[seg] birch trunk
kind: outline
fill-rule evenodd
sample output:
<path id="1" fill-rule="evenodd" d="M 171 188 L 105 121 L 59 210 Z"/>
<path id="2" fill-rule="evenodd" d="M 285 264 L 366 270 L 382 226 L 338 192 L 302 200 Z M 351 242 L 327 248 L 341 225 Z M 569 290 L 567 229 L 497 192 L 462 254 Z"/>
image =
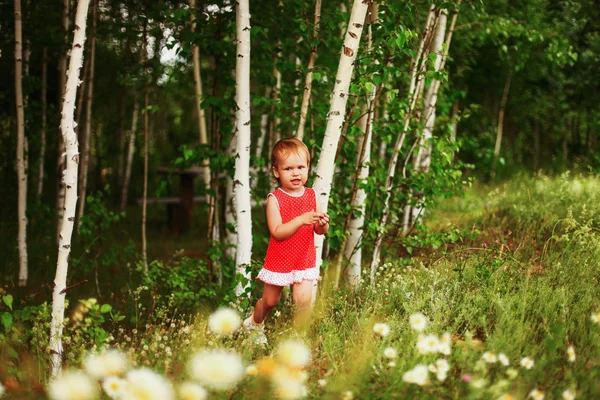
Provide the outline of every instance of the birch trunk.
<path id="1" fill-rule="evenodd" d="M 41 119 L 40 144 L 40 154 L 38 176 L 37 192 L 36 195 L 38 201 L 40 201 L 43 190 L 44 177 L 45 171 L 46 134 L 47 130 L 47 48 L 43 47 L 42 54 L 41 99 L 41 110 L 42 114 Z"/>
<path id="2" fill-rule="evenodd" d="M 260 134 L 257 143 L 256 152 L 256 156 L 255 154 L 257 160 L 263 156 L 263 152 L 264 146 L 268 132 L 269 126 L 269 113 L 263 113 L 261 117 L 260 130 Z M 269 86 L 267 86 L 265 94 L 265 98 L 270 98 L 271 96 L 272 88 Z"/>
<path id="3" fill-rule="evenodd" d="M 147 83 L 145 87 L 144 108 L 144 168 L 143 185 L 142 208 L 142 255 L 145 273 L 148 273 L 147 240 L 146 234 L 147 212 L 147 203 L 148 181 L 149 135 L 149 91 Z"/>
<path id="4" fill-rule="evenodd" d="M 82 63 L 86 26 L 86 18 L 90 0 L 80 0 L 77 7 L 75 22 L 76 27 L 73 42 L 63 106 L 61 116 L 61 129 L 66 149 L 67 157 L 66 168 L 63 172 L 63 182 L 66 188 L 65 207 L 66 217 L 63 221 L 59 237 L 58 256 L 56 272 L 53 289 L 52 316 L 49 347 L 51 356 L 51 377 L 55 376 L 60 372 L 63 349 L 62 344 L 62 336 L 64 316 L 66 285 L 68 266 L 68 259 L 71 248 L 71 238 L 74 224 L 77 198 L 77 179 L 79 155 L 77 137 L 74 130 L 74 112 L 76 93 L 79 82 L 79 73 Z"/>
<path id="5" fill-rule="evenodd" d="M 318 161 L 314 188 L 322 211 L 327 212 L 335 164 L 335 155 L 341 132 L 349 91 L 350 82 L 354 67 L 354 61 L 357 54 L 366 14 L 370 4 L 361 0 L 354 0 L 349 20 L 348 27 L 342 47 L 335 83 L 331 97 L 330 109 L 327 115 L 327 124 L 320 156 Z M 320 269 L 322 262 L 322 255 L 324 235 L 316 235 L 315 239 L 316 255 L 316 266 Z M 312 302 L 316 301 L 316 296 L 318 281 L 314 280 Z"/>
<path id="6" fill-rule="evenodd" d="M 90 55 L 87 91 L 85 92 L 86 102 L 86 115 L 85 128 L 83 138 L 83 148 L 81 153 L 80 174 L 80 192 L 79 197 L 81 201 L 79 205 L 77 219 L 77 230 L 78 234 L 81 223 L 81 219 L 84 214 L 87 190 L 87 181 L 90 159 L 90 149 L 92 113 L 95 61 L 95 42 L 97 14 L 97 0 L 92 0 L 92 25 L 90 41 Z M 82 95 L 83 98 L 83 90 Z"/>
<path id="7" fill-rule="evenodd" d="M 137 128 L 139 109 L 137 90 L 134 95 L 134 106 L 132 116 L 132 122 L 131 129 L 128 135 L 126 156 L 121 196 L 120 203 L 120 210 L 124 211 L 127 205 L 128 191 L 130 181 L 133 157 L 135 149 L 135 140 Z"/>
<path id="8" fill-rule="evenodd" d="M 414 60 L 411 72 L 410 90 L 408 94 L 409 102 L 409 106 L 404 118 L 402 132 L 397 136 L 388 166 L 384 197 L 383 202 L 382 213 L 379 221 L 370 268 L 370 279 L 372 285 L 374 283 L 375 273 L 379 266 L 381 249 L 384 234 L 389 214 L 389 207 L 398 158 L 405 139 L 416 104 L 422 90 L 423 82 L 423 73 L 428 55 L 428 48 L 426 45 L 431 39 L 436 19 L 435 16 L 435 8 L 432 6 L 421 40 L 417 55 L 419 59 Z"/>
<path id="9" fill-rule="evenodd" d="M 315 44 L 311 47 L 305 80 L 302 100 L 301 104 L 299 122 L 295 137 L 302 141 L 303 140 L 307 114 L 308 110 L 309 100 L 311 96 L 313 69 L 316 61 L 317 45 Z M 313 41 L 318 40 L 319 31 L 320 17 L 322 0 L 316 0 L 315 2 L 314 19 L 312 37 Z"/>
<path id="10" fill-rule="evenodd" d="M 15 33 L 15 95 L 17 119 L 17 136 L 16 163 L 18 182 L 18 229 L 19 269 L 19 280 L 18 285 L 22 287 L 26 286 L 28 278 L 28 259 L 26 239 L 27 221 L 26 215 L 27 195 L 27 177 L 25 165 L 25 125 L 22 82 L 23 72 L 23 63 L 22 20 L 21 4 L 20 0 L 14 0 Z"/>
<path id="11" fill-rule="evenodd" d="M 57 240 L 57 244 L 60 243 L 59 235 L 62 225 L 62 221 L 64 212 L 65 194 L 65 188 L 59 180 L 57 180 L 57 195 L 56 204 L 57 226 L 56 236 Z M 66 86 L 65 82 L 67 70 L 67 50 L 61 52 L 58 65 L 59 85 L 59 104 L 63 103 Z M 63 0 L 63 5 L 61 21 L 63 30 L 65 43 L 67 43 L 69 39 L 69 18 L 70 0 Z M 66 159 L 65 156 L 65 144 L 62 135 L 58 135 L 58 145 L 57 172 L 60 174 L 65 168 Z"/>
<path id="12" fill-rule="evenodd" d="M 233 259 L 236 255 L 237 237 L 236 217 L 235 196 L 234 190 L 233 177 L 227 175 L 226 199 L 225 204 L 226 241 L 227 245 L 226 252 L 227 256 Z M 234 134 L 228 147 L 228 156 L 235 156 L 236 135 Z"/>
<path id="13" fill-rule="evenodd" d="M 237 36 L 236 63 L 236 116 L 237 138 L 235 172 L 234 191 L 235 189 L 237 230 L 238 234 L 236 258 L 236 273 L 242 275 L 245 279 L 250 280 L 250 274 L 248 270 L 251 260 L 252 239 L 251 200 L 249 181 L 249 169 L 251 138 L 250 124 L 251 120 L 250 105 L 250 19 L 249 0 L 239 0 L 236 4 L 236 32 Z M 243 285 L 239 282 L 235 291 L 238 297 L 243 294 L 248 285 Z"/>
<path id="14" fill-rule="evenodd" d="M 120 104 L 119 129 L 119 160 L 117 176 L 119 189 L 123 187 L 124 175 L 126 155 L 125 156 L 126 136 L 126 131 L 125 127 L 126 121 L 126 98 L 127 92 L 126 87 L 122 89 Z"/>
<path id="15" fill-rule="evenodd" d="M 503 124 L 505 112 L 506 105 L 511 83 L 512 73 L 509 72 L 506 78 L 501 102 L 498 117 L 497 133 L 494 151 L 494 157 L 492 165 L 491 174 L 491 178 L 493 182 L 495 179 L 496 173 L 496 169 L 500 153 L 503 134 Z"/>

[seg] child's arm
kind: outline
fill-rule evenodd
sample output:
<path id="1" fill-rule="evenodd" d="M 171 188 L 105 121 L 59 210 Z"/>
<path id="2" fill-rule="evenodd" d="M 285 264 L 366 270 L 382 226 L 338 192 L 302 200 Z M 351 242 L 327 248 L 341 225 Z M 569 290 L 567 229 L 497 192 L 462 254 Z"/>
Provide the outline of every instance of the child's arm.
<path id="1" fill-rule="evenodd" d="M 321 212 L 320 206 L 318 200 L 316 204 L 316 209 L 318 217 L 318 221 L 314 224 L 314 230 L 316 234 L 322 235 L 328 232 L 329 228 L 329 216 L 327 213 Z"/>
<path id="2" fill-rule="evenodd" d="M 279 241 L 287 239 L 290 237 L 299 229 L 304 225 L 313 225 L 319 222 L 319 215 L 314 211 L 305 213 L 295 218 L 284 224 L 282 220 L 280 212 L 277 206 L 277 202 L 274 196 L 268 196 L 266 209 L 268 229 L 272 237 Z"/>

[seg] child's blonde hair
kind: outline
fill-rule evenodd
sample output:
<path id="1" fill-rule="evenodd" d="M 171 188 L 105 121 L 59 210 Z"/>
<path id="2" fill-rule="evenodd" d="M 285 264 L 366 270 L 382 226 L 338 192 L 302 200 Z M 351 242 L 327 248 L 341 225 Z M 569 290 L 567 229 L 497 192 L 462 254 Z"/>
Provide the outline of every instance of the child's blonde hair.
<path id="1" fill-rule="evenodd" d="M 271 163 L 272 167 L 276 167 L 278 158 L 284 156 L 282 157 L 287 157 L 290 153 L 294 152 L 300 156 L 302 152 L 306 155 L 307 163 L 310 163 L 310 153 L 307 146 L 303 142 L 298 139 L 294 138 L 286 138 L 278 141 L 275 145 L 272 150 L 271 157 Z"/>

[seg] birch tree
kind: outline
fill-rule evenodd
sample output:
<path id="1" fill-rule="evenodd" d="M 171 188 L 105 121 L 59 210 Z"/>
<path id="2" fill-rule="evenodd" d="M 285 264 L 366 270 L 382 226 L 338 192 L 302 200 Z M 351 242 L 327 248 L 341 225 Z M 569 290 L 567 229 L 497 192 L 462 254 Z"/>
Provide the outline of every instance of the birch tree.
<path id="1" fill-rule="evenodd" d="M 497 164 L 498 163 L 503 135 L 503 125 L 506 106 L 509 92 L 511 84 L 512 73 L 508 73 L 505 82 L 502 98 L 498 115 L 497 131 L 492 165 L 491 172 L 491 177 L 492 181 L 495 180 Z"/>
<path id="2" fill-rule="evenodd" d="M 28 258 L 26 238 L 27 228 L 26 208 L 27 202 L 27 176 L 25 164 L 25 125 L 23 95 L 23 61 L 22 18 L 21 4 L 20 0 L 14 0 L 14 7 L 15 29 L 15 51 L 14 55 L 15 65 L 15 96 L 17 119 L 17 137 L 16 164 L 18 183 L 18 208 L 17 212 L 18 224 L 19 272 L 19 280 L 18 285 L 21 287 L 26 286 L 28 278 Z"/>
<path id="3" fill-rule="evenodd" d="M 334 86 L 331 96 L 330 108 L 327 117 L 327 124 L 320 156 L 318 161 L 314 187 L 322 211 L 327 212 L 335 164 L 335 156 L 343 123 L 349 91 L 350 81 L 354 68 L 354 64 L 358 51 L 366 14 L 370 4 L 361 0 L 355 0 L 352 7 L 347 30 L 343 43 Z M 316 266 L 320 269 L 322 262 L 322 253 L 324 239 L 323 235 L 316 235 L 315 241 L 316 253 Z M 312 301 L 315 302 L 318 281 L 314 280 Z"/>
<path id="4" fill-rule="evenodd" d="M 58 256 L 56 272 L 54 281 L 52 305 L 52 317 L 49 346 L 51 357 L 51 375 L 55 376 L 60 372 L 63 353 L 62 339 L 65 303 L 65 295 L 69 288 L 66 286 L 68 267 L 68 259 L 71 248 L 71 239 L 75 218 L 77 195 L 79 151 L 77 137 L 74 130 L 74 110 L 80 69 L 82 65 L 83 52 L 85 41 L 86 21 L 89 5 L 89 0 L 80 0 L 78 4 L 75 19 L 75 28 L 63 105 L 61 115 L 61 130 L 66 149 L 66 167 L 63 173 L 62 180 L 65 186 L 65 210 L 66 216 L 63 220 L 59 236 Z"/>
<path id="5" fill-rule="evenodd" d="M 47 129 L 47 51 L 47 47 L 44 47 L 42 51 L 41 85 L 41 114 L 40 147 L 40 153 L 37 189 L 36 195 L 38 202 L 41 198 L 43 189 L 45 170 L 46 137 Z"/>
<path id="6" fill-rule="evenodd" d="M 251 198 L 249 176 L 249 170 L 251 139 L 250 123 L 251 119 L 250 106 L 250 20 L 249 0 L 239 0 L 236 4 L 236 35 L 237 39 L 236 54 L 236 92 L 235 96 L 237 137 L 234 186 L 236 206 L 237 240 L 236 263 L 236 273 L 241 275 L 246 279 L 250 279 L 248 268 L 251 261 L 252 238 L 251 203 Z M 238 283 L 235 292 L 238 297 L 244 293 L 245 285 Z"/>

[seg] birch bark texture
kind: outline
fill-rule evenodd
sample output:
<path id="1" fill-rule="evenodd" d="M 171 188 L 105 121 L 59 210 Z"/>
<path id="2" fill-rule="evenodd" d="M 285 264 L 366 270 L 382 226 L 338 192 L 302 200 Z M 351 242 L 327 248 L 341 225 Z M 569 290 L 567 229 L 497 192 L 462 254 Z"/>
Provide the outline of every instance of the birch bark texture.
<path id="1" fill-rule="evenodd" d="M 343 43 L 334 86 L 331 96 L 330 107 L 327 117 L 327 124 L 316 173 L 315 181 L 313 186 L 322 211 L 327 212 L 335 164 L 335 156 L 341 133 L 349 91 L 350 82 L 354 68 L 354 62 L 357 55 L 366 15 L 370 3 L 362 0 L 355 0 L 352 7 L 348 26 Z M 322 262 L 322 255 L 324 239 L 323 235 L 316 235 L 315 239 L 316 255 L 316 266 L 320 269 Z M 313 294 L 312 298 L 313 304 L 316 299 L 318 281 L 316 279 L 313 284 Z"/>
<path id="2" fill-rule="evenodd" d="M 23 52 L 22 29 L 22 13 L 20 0 L 14 0 L 14 7 L 15 29 L 15 51 L 14 55 L 15 63 L 15 95 L 17 119 L 17 135 L 16 164 L 18 183 L 18 234 L 19 266 L 19 279 L 18 284 L 21 288 L 27 285 L 28 275 L 28 257 L 26 240 L 27 222 L 26 214 L 27 196 L 27 176 L 25 164 L 25 125 L 23 95 Z"/>
<path id="3" fill-rule="evenodd" d="M 38 202 L 41 198 L 43 189 L 45 170 L 46 137 L 47 129 L 47 58 L 47 47 L 44 47 L 42 51 L 41 85 L 41 119 L 40 142 L 40 154 L 38 176 L 37 192 L 36 195 Z"/>
<path id="4" fill-rule="evenodd" d="M 52 305 L 52 316 L 49 346 L 51 357 L 51 376 L 56 376 L 60 371 L 63 351 L 62 340 L 64 318 L 65 298 L 67 289 L 66 284 L 68 268 L 68 259 L 71 249 L 71 240 L 76 213 L 79 153 L 77 137 L 74 130 L 74 112 L 77 90 L 79 83 L 79 73 L 82 65 L 83 53 L 85 41 L 86 21 L 90 0 L 80 0 L 77 6 L 73 43 L 71 51 L 65 94 L 61 115 L 61 130 L 66 150 L 66 167 L 63 173 L 62 180 L 65 187 L 65 217 L 62 222 L 59 239 L 57 267 L 54 281 Z"/>
<path id="5" fill-rule="evenodd" d="M 250 88 L 250 19 L 249 0 L 239 0 L 236 4 L 236 33 L 237 37 L 236 60 L 236 92 L 235 96 L 236 110 L 237 143 L 236 147 L 234 185 L 236 209 L 237 237 L 236 266 L 236 273 L 241 275 L 249 281 L 250 277 L 248 269 L 251 262 L 252 236 L 251 205 L 251 198 L 249 176 L 249 170 L 251 139 Z M 238 297 L 243 294 L 248 285 L 237 284 L 235 292 Z"/>

